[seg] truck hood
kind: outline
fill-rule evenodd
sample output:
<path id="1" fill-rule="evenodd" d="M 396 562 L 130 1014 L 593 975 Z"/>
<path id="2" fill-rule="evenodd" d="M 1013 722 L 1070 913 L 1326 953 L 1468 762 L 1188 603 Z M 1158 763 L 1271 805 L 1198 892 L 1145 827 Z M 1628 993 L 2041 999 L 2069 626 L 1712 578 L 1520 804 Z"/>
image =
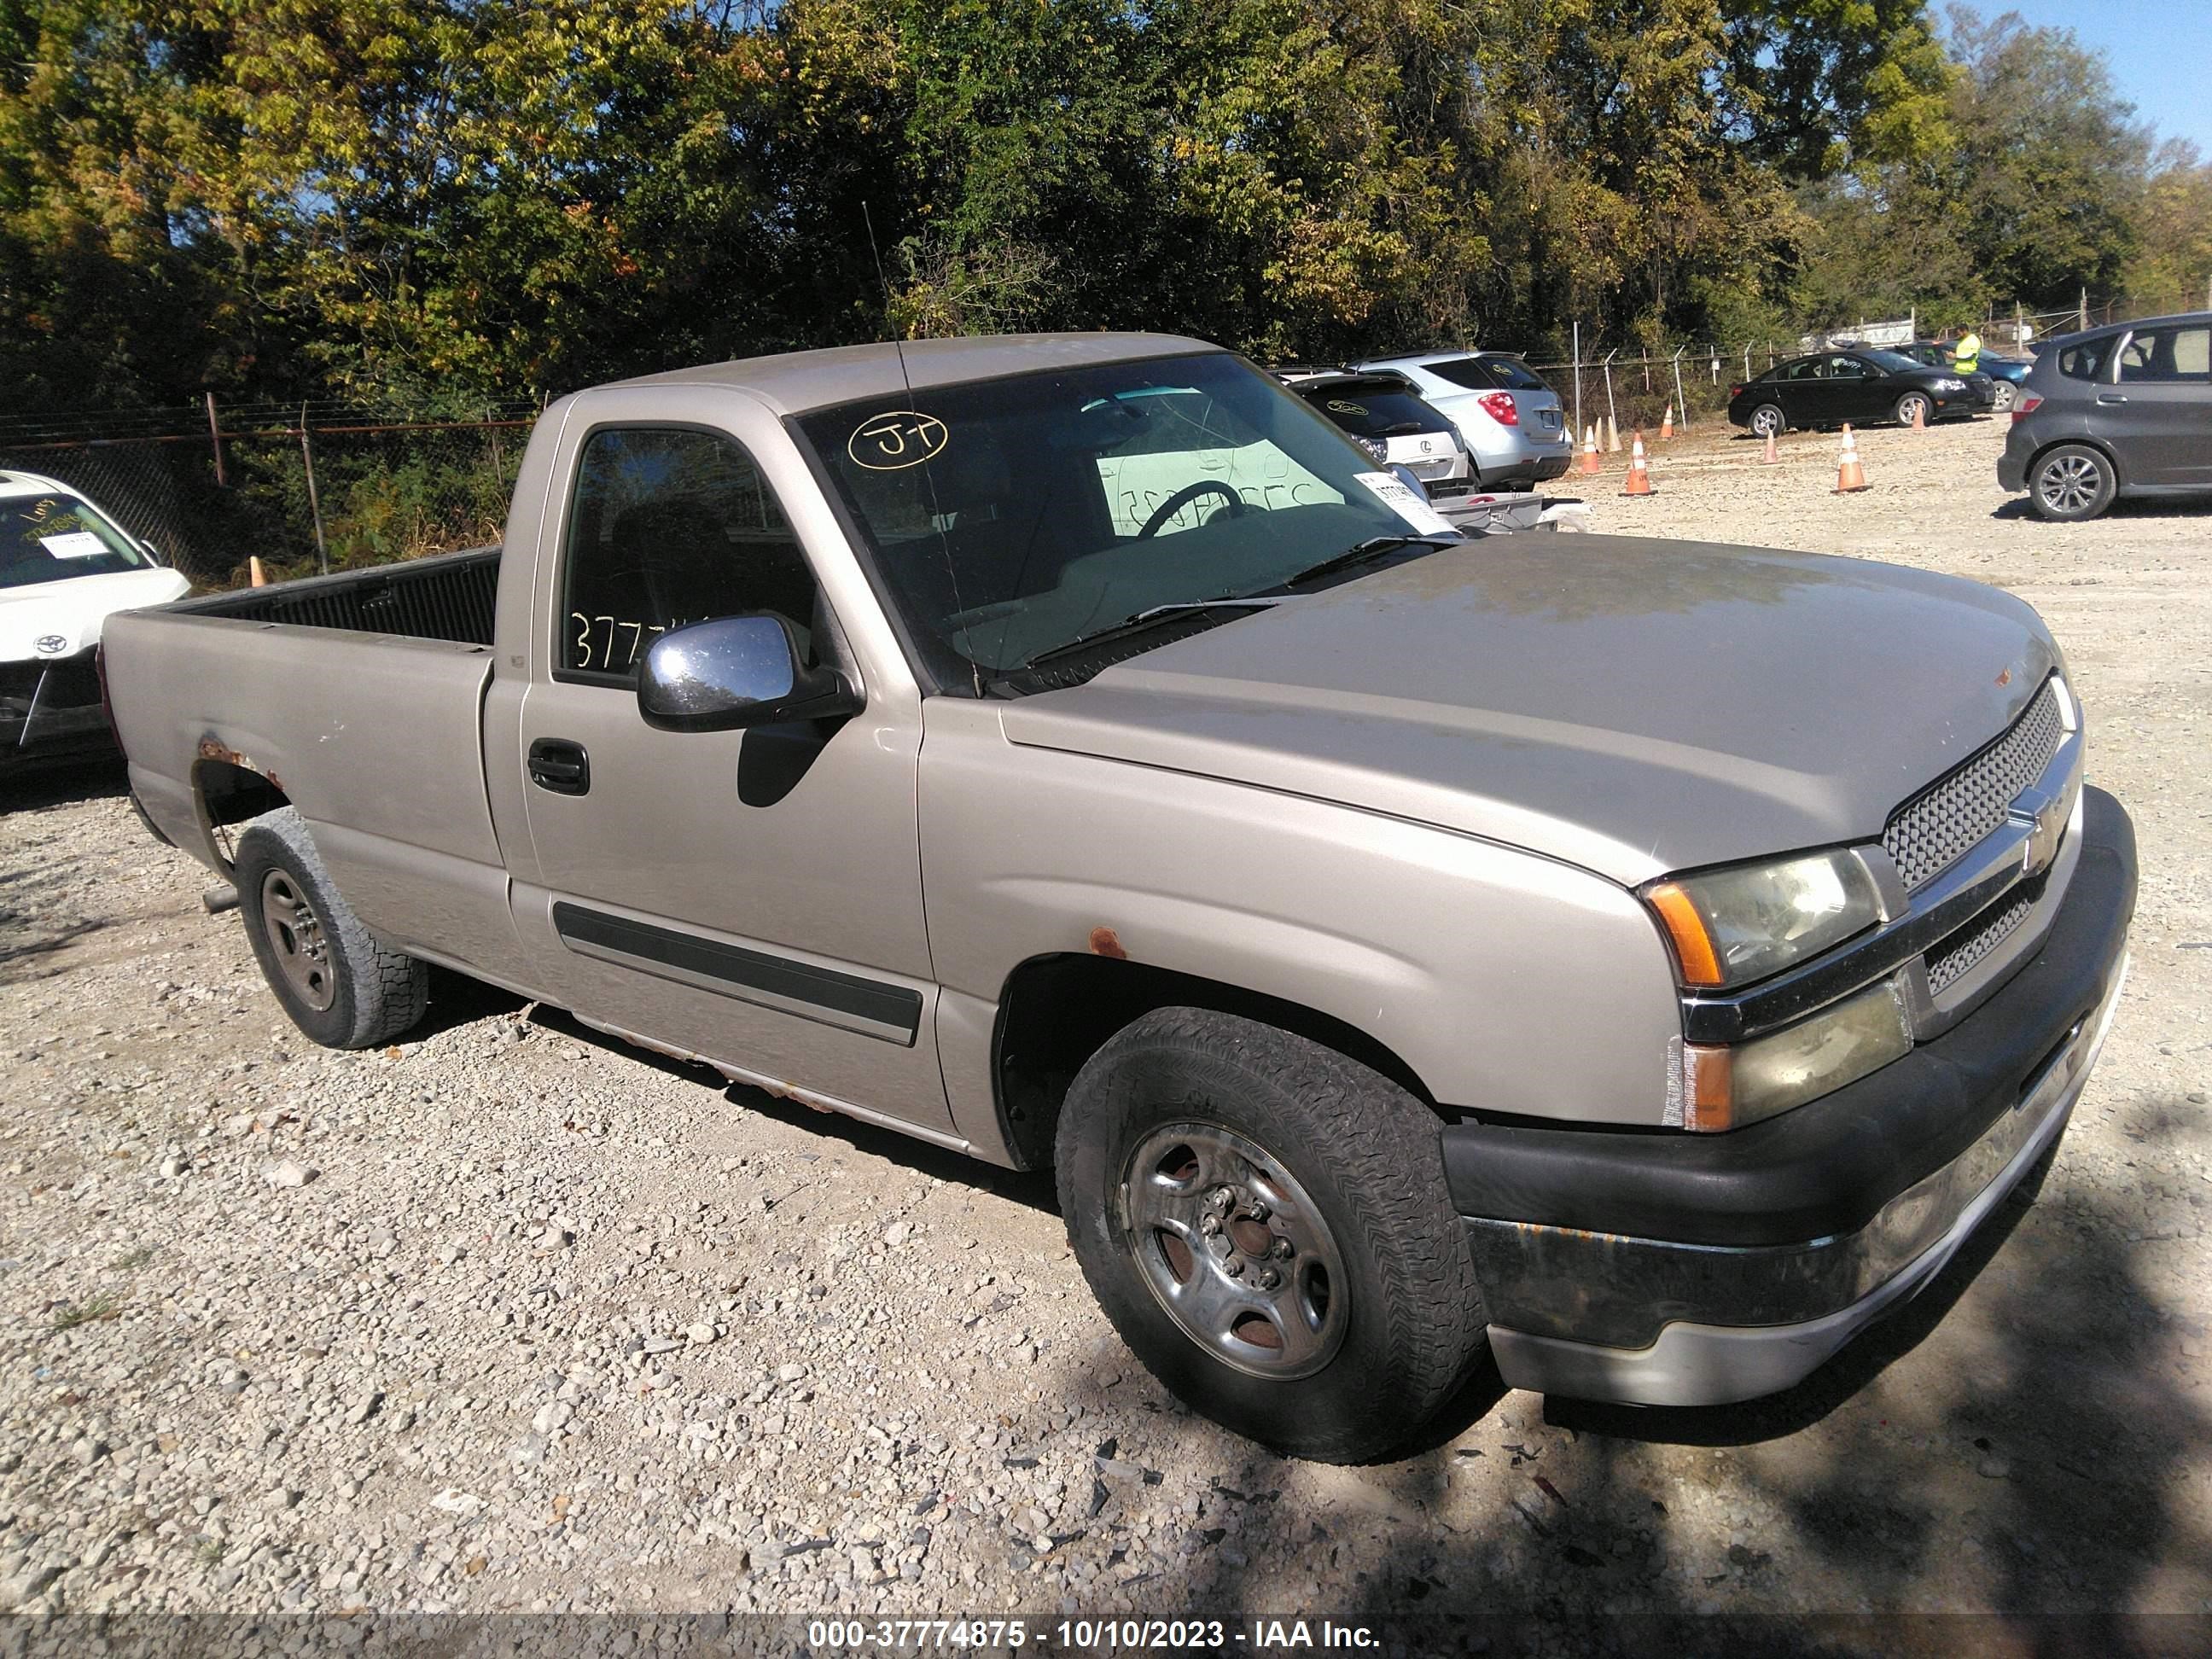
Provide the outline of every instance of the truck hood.
<path id="1" fill-rule="evenodd" d="M 1531 534 L 1477 539 L 1260 612 L 1110 667 L 1084 685 L 1012 702 L 1001 716 L 1008 739 L 1322 799 L 1515 845 L 1634 885 L 1670 872 L 1878 836 L 1893 807 L 2003 732 L 2060 660 L 2042 622 L 2024 602 L 1977 583 L 1875 562 L 1673 540 Z"/>
<path id="2" fill-rule="evenodd" d="M 167 603 L 189 592 L 189 580 L 175 570 L 159 567 L 76 576 L 27 586 L 0 588 L 0 661 L 68 657 L 99 643 L 105 618 L 118 611 Z"/>

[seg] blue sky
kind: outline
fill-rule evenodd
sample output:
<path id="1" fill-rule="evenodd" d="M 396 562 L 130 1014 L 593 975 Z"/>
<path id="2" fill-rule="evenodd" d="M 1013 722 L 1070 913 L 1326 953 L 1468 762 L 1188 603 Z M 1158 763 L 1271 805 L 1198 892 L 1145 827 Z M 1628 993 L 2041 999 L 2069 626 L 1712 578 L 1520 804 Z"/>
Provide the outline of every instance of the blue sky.
<path id="1" fill-rule="evenodd" d="M 2136 106 L 2138 118 L 2152 122 L 2160 137 L 2185 137 L 2195 143 L 2205 161 L 2212 161 L 2212 90 L 2207 87 L 2207 55 L 2212 52 L 2212 0 L 1983 0 L 1978 8 L 1986 18 L 2012 9 L 2031 24 L 2069 27 L 2085 46 L 2103 51 L 2121 95 Z"/>

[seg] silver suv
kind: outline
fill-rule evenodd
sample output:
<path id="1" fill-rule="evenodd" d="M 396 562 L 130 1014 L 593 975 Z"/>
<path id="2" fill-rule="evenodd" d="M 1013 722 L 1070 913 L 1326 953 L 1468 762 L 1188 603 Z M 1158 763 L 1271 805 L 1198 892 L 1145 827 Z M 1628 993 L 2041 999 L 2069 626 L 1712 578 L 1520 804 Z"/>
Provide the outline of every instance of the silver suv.
<path id="1" fill-rule="evenodd" d="M 1574 441 L 1557 393 L 1519 358 L 1506 353 L 1446 350 L 1364 361 L 1356 367 L 1362 371 L 1389 371 L 1406 377 L 1425 400 L 1452 418 L 1471 452 L 1477 482 L 1485 486 L 1539 482 L 1563 475 L 1571 462 Z"/>

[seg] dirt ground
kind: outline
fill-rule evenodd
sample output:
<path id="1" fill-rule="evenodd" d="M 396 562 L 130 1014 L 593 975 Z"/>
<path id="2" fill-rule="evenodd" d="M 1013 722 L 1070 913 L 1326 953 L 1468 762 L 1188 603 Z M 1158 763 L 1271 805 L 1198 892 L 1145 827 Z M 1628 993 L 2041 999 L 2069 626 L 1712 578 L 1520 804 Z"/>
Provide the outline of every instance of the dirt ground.
<path id="1" fill-rule="evenodd" d="M 1700 1411 L 1604 1408 L 1479 1386 L 1402 1462 L 1352 1470 L 1284 1462 L 1183 1413 L 1131 1362 L 1087 1298 L 1043 1181 L 1004 1176 L 895 1136 L 733 1090 L 445 976 L 427 1026 L 390 1052 L 330 1055 L 300 1040 L 261 986 L 236 918 L 201 912 L 202 870 L 145 838 L 108 767 L 5 782 L 0 871 L 0 1604 L 59 1610 L 626 1609 L 865 1613 L 1121 1612 L 2212 1612 L 2212 1301 L 2204 1235 L 2212 1189 L 2212 511 L 2126 508 L 2082 527 L 2039 524 L 1994 485 L 2002 422 L 1859 436 L 1871 489 L 1835 496 L 1835 437 L 1792 434 L 1779 466 L 1705 428 L 1654 448 L 1655 497 L 1622 499 L 1619 464 L 1583 482 L 1595 528 L 1856 554 L 1972 576 L 2015 591 L 2050 619 L 2089 715 L 2091 775 L 2134 813 L 2143 860 L 2132 974 L 2103 1060 L 2035 1201 L 2008 1205 L 1931 1289 L 1795 1391 L 1753 1405 Z"/>

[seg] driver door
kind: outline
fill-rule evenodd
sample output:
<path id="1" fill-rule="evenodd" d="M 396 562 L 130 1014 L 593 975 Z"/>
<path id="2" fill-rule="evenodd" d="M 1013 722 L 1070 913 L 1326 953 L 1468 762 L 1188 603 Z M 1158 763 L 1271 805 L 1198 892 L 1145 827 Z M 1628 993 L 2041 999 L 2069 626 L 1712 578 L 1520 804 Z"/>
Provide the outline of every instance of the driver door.
<path id="1" fill-rule="evenodd" d="M 854 658 L 817 579 L 823 553 L 805 544 L 754 451 L 789 442 L 763 415 L 751 447 L 731 429 L 621 419 L 618 392 L 564 434 L 540 556 L 556 566 L 539 584 L 540 635 L 519 719 L 520 781 L 535 878 L 514 884 L 517 924 L 560 974 L 560 995 L 579 1013 L 669 1049 L 934 1131 L 951 1127 L 933 1042 L 935 995 L 922 915 L 917 815 L 918 705 L 887 697 Z M 835 660 L 870 696 L 868 710 L 849 720 L 718 732 L 670 732 L 646 725 L 635 698 L 637 668 L 652 641 L 690 622 L 759 612 L 784 617 L 815 660 Z"/>

